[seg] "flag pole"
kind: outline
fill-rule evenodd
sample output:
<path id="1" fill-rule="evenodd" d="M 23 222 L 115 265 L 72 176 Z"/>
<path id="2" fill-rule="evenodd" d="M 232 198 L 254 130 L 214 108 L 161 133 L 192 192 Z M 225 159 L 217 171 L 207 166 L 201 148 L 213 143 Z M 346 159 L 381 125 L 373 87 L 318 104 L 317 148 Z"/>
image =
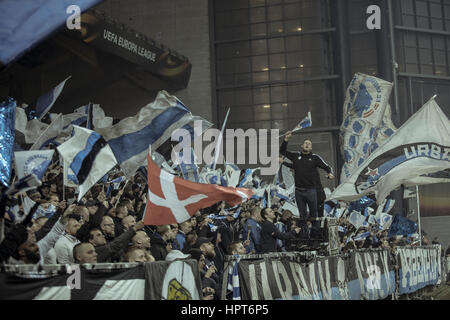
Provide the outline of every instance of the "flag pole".
<path id="1" fill-rule="evenodd" d="M 215 148 L 215 152 L 213 165 L 212 169 L 215 170 L 216 168 L 216 164 L 219 157 L 219 152 L 222 142 L 224 129 L 230 112 L 230 108 L 229 107 L 225 118 L 225 119 L 223 123 L 219 137 Z"/>
<path id="2" fill-rule="evenodd" d="M 420 210 L 420 206 L 419 193 L 419 189 L 417 184 L 416 186 L 416 202 L 417 206 L 418 220 L 418 226 L 419 234 L 420 246 L 422 246 L 422 239 L 421 228 L 421 224 L 420 215 L 421 217 Z"/>
<path id="3" fill-rule="evenodd" d="M 62 191 L 63 199 L 61 200 L 65 201 L 65 182 L 67 177 L 66 176 L 66 169 L 65 171 L 66 164 L 64 158 L 63 161 L 63 182 L 62 186 L 63 190 L 62 189 L 63 193 Z"/>

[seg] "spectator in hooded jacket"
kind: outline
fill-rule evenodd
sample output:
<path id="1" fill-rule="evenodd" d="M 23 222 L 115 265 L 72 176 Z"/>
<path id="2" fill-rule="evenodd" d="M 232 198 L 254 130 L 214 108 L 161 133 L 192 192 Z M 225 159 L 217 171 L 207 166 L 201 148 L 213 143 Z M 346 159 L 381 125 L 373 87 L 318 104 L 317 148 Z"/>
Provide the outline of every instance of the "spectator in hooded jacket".
<path id="1" fill-rule="evenodd" d="M 170 225 L 161 225 L 156 228 L 156 232 L 151 236 L 151 245 L 150 249 L 153 256 L 157 261 L 163 261 L 166 257 L 171 248 L 170 237 L 171 239 L 171 229 Z"/>

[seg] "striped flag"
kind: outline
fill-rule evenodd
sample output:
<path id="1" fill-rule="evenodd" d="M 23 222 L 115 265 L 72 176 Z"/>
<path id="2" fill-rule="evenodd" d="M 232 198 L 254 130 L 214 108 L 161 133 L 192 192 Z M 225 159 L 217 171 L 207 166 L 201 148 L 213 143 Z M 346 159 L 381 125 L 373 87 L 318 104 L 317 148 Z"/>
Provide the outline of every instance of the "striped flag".
<path id="1" fill-rule="evenodd" d="M 37 119 L 40 120 L 44 117 L 54 104 L 61 93 L 67 80 L 71 78 L 71 76 L 67 78 L 55 87 L 45 94 L 41 96 L 37 99 L 35 110 Z"/>
<path id="2" fill-rule="evenodd" d="M 293 131 L 294 132 L 302 129 L 307 128 L 312 126 L 312 119 L 311 114 L 312 113 L 308 112 L 308 115 L 301 121 L 299 123 Z"/>
<path id="3" fill-rule="evenodd" d="M 20 179 L 11 187 L 6 191 L 5 195 L 8 196 L 14 195 L 14 194 L 22 192 L 26 192 L 30 190 L 40 186 L 42 184 L 41 182 L 36 175 L 32 173 L 32 174 L 26 176 Z"/>
<path id="4" fill-rule="evenodd" d="M 241 300 L 239 277 L 238 268 L 240 259 L 240 255 L 232 255 L 237 258 L 237 260 L 233 262 L 233 268 L 229 268 L 228 278 L 227 285 L 227 289 L 233 292 L 232 297 L 233 300 Z"/>
<path id="5" fill-rule="evenodd" d="M 112 150 L 122 170 L 128 177 L 132 177 L 138 168 L 144 164 L 148 150 L 150 144 L 154 151 L 167 140 L 170 138 L 173 131 L 184 126 L 192 121 L 193 117 L 189 110 L 174 96 L 170 95 L 165 91 L 160 91 L 156 97 L 155 101 L 145 106 L 133 117 L 129 117 L 122 120 L 117 124 L 107 128 L 96 129 L 105 139 Z"/>
<path id="6" fill-rule="evenodd" d="M 84 196 L 86 192 L 106 174 L 110 170 L 118 163 L 110 147 L 100 134 L 85 128 L 74 126 L 74 133 L 73 137 L 58 147 L 57 150 L 63 158 L 68 168 L 73 172 L 77 179 L 79 186 L 78 202 Z"/>
<path id="7" fill-rule="evenodd" d="M 87 128 L 93 130 L 93 129 L 106 128 L 112 126 L 113 122 L 113 118 L 106 116 L 104 111 L 99 104 L 95 104 L 89 103 L 90 104 L 75 109 L 75 113 L 85 116 L 86 126 Z"/>

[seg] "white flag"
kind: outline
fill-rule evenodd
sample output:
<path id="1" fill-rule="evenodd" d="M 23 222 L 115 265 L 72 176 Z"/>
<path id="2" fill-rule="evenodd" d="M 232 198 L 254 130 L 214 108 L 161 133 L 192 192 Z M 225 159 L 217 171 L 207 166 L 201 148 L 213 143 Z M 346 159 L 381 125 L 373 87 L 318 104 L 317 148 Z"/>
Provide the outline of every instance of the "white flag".
<path id="1" fill-rule="evenodd" d="M 450 169 L 450 122 L 434 100 L 430 100 L 402 126 L 398 130 L 384 145 L 379 148 L 349 177 L 345 183 L 341 183 L 334 191 L 328 200 L 335 199 L 349 201 L 358 199 L 364 195 L 375 193 L 378 204 L 382 203 L 388 194 L 402 184 L 406 187 L 417 184 L 421 175 Z M 421 184 L 432 183 L 423 180 Z"/>
<path id="2" fill-rule="evenodd" d="M 111 149 L 104 139 L 98 133 L 82 127 L 74 126 L 74 136 L 66 142 L 59 146 L 57 149 L 64 160 L 68 168 L 71 169 L 76 177 L 79 187 L 78 202 L 84 196 L 86 192 L 110 170 L 117 164 L 117 162 Z"/>

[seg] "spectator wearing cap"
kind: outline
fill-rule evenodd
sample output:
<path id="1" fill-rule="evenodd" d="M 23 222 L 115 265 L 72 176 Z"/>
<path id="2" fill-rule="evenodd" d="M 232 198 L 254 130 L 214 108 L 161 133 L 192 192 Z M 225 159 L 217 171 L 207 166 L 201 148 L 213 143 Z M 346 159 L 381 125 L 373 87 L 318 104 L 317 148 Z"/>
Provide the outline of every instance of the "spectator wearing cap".
<path id="1" fill-rule="evenodd" d="M 214 279 L 218 284 L 219 282 L 219 278 L 221 274 L 220 270 L 224 270 L 223 269 L 223 264 L 221 269 L 220 268 L 217 264 L 220 263 L 220 259 L 216 259 L 217 255 L 214 244 L 212 242 L 213 238 L 211 238 L 199 237 L 195 245 L 195 248 L 199 248 L 203 253 L 205 256 L 205 271 L 209 269 L 212 266 L 214 266 L 216 271 L 215 271 L 214 275 L 212 275 Z"/>
<path id="2" fill-rule="evenodd" d="M 198 238 L 197 232 L 192 231 L 186 235 L 186 240 L 185 245 L 183 249 L 183 252 L 186 253 L 191 249 L 195 247 L 196 242 Z"/>
<path id="3" fill-rule="evenodd" d="M 81 222 L 82 218 L 77 214 L 70 214 L 68 217 L 68 221 L 65 230 L 66 233 L 57 240 L 54 247 L 56 254 L 57 262 L 60 264 L 65 264 L 74 263 L 73 252 L 73 247 L 80 242 L 76 237 L 77 232 L 81 226 Z"/>
<path id="4" fill-rule="evenodd" d="M 210 268 L 205 272 L 204 267 L 205 269 L 205 257 L 203 253 L 199 248 L 193 248 L 188 251 L 189 255 L 198 262 L 198 268 L 201 278 L 203 298 L 205 300 L 213 300 L 215 296 L 216 290 L 215 288 L 219 288 L 217 284 L 211 277 L 215 272 L 215 268 Z"/>
<path id="5" fill-rule="evenodd" d="M 85 205 L 86 209 L 87 207 L 88 212 L 90 215 L 94 215 L 97 211 L 98 209 L 97 204 L 96 202 L 92 200 L 88 200 Z"/>

